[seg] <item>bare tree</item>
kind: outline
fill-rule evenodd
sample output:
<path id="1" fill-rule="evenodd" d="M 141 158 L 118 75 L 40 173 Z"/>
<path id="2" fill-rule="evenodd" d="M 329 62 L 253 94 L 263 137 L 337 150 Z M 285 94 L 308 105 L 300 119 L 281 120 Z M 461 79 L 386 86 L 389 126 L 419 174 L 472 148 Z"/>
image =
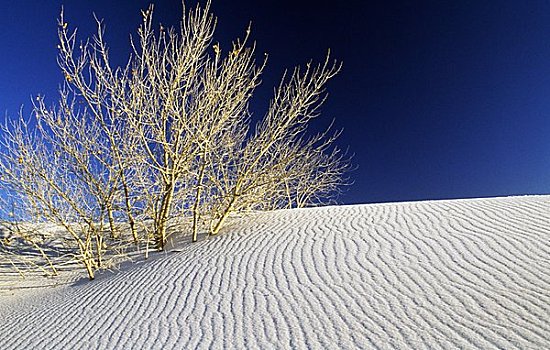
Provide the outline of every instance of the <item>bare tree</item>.
<path id="1" fill-rule="evenodd" d="M 319 109 L 325 99 L 324 91 L 327 81 L 339 72 L 341 65 L 336 62 L 331 62 L 328 54 L 325 62 L 314 67 L 309 62 L 304 73 L 297 67 L 288 81 L 283 78 L 264 118 L 259 124 L 251 137 L 243 144 L 240 152 L 232 153 L 238 157 L 232 161 L 232 166 L 224 172 L 226 178 L 219 189 L 221 202 L 218 206 L 211 225 L 211 234 L 217 234 L 230 214 L 247 208 L 262 210 L 301 206 L 316 203 L 312 199 L 318 194 L 330 194 L 331 190 L 344 182 L 342 176 L 349 163 L 340 155 L 337 149 L 327 154 L 335 138 L 325 139 L 325 133 L 306 141 L 303 136 L 309 122 L 318 116 Z M 324 174 L 323 169 L 332 170 Z"/>
<path id="2" fill-rule="evenodd" d="M 133 202 L 135 201 L 130 182 L 136 170 L 136 164 L 130 156 L 135 152 L 137 135 L 129 131 L 129 125 L 121 109 L 121 101 L 127 98 L 127 81 L 129 66 L 114 69 L 110 66 L 108 50 L 103 38 L 104 30 L 101 21 L 96 19 L 98 26 L 97 33 L 92 42 L 79 43 L 79 55 L 75 54 L 76 46 L 76 30 L 70 33 L 62 12 L 60 17 L 58 34 L 59 42 L 58 63 L 66 79 L 65 88 L 61 90 L 60 111 L 61 117 L 53 115 L 43 103 L 39 104 L 37 110 L 43 115 L 47 125 L 54 131 L 54 138 L 64 139 L 63 134 L 72 133 L 69 126 L 64 125 L 58 126 L 52 118 L 64 120 L 69 124 L 80 123 L 89 129 L 71 137 L 73 142 L 64 142 L 71 144 L 79 144 L 80 148 L 86 150 L 100 167 L 95 169 L 87 169 L 86 164 L 82 164 L 80 171 L 90 177 L 87 183 L 95 187 L 98 192 L 105 192 L 97 195 L 107 215 L 112 236 L 116 236 L 115 215 L 123 213 L 129 225 L 132 236 L 137 245 L 139 239 L 135 223 Z M 69 95 L 74 98 L 69 105 Z M 99 177 L 93 181 L 94 175 Z"/>
<path id="3" fill-rule="evenodd" d="M 70 31 L 62 13 L 59 22 L 59 48 L 58 63 L 65 78 L 57 107 L 48 107 L 41 96 L 34 103 L 34 113 L 29 124 L 22 118 L 4 128 L 2 141 L 7 152 L 0 157 L 0 169 L 5 178 L 2 183 L 13 195 L 24 199 L 24 210 L 35 219 L 56 223 L 68 231 L 80 251 L 79 255 L 91 279 L 108 245 L 105 238 L 115 240 L 130 236 L 137 244 L 152 237 L 159 249 L 165 249 L 170 219 L 189 218 L 192 240 L 196 241 L 201 230 L 206 229 L 211 236 L 217 234 L 232 214 L 246 211 L 301 207 L 329 203 L 346 180 L 343 176 L 349 167 L 349 161 L 334 144 L 338 134 L 329 135 L 329 131 L 312 136 L 307 135 L 307 125 L 319 115 L 320 108 L 326 97 L 326 83 L 340 71 L 341 64 L 327 57 L 321 64 L 308 63 L 305 70 L 298 68 L 282 79 L 263 119 L 251 131 L 249 104 L 267 61 L 267 55 L 257 62 L 255 56 L 255 44 L 250 42 L 250 28 L 226 50 L 212 41 L 217 21 L 210 12 L 210 0 L 202 8 L 184 9 L 180 28 L 153 28 L 153 6 L 142 12 L 143 18 L 135 39 L 131 41 L 133 51 L 126 65 L 116 68 L 111 65 L 102 22 L 97 19 L 98 31 L 92 39 L 78 44 L 75 31 Z"/>
<path id="4" fill-rule="evenodd" d="M 86 270 L 90 279 L 94 279 L 94 270 L 100 267 L 103 250 L 103 239 L 101 228 L 96 225 L 100 220 L 94 200 L 87 192 L 83 182 L 77 178 L 67 162 L 69 155 L 57 144 L 49 143 L 40 128 L 31 129 L 21 117 L 19 120 L 4 128 L 2 136 L 2 145 L 6 151 L 0 160 L 3 187 L 13 198 L 14 202 L 20 203 L 24 217 L 32 218 L 36 223 L 43 222 L 53 223 L 70 235 L 69 239 L 76 244 L 78 253 L 76 259 L 82 263 Z"/>
<path id="5" fill-rule="evenodd" d="M 193 134 L 196 123 L 194 119 L 203 116 L 189 108 L 192 103 L 196 105 L 205 67 L 206 54 L 211 42 L 215 24 L 213 16 L 208 13 L 209 2 L 204 10 L 198 7 L 193 11 L 188 12 L 184 9 L 181 31 L 161 28 L 157 36 L 152 29 L 152 5 L 148 10 L 143 12 L 143 22 L 138 31 L 139 45 L 133 45 L 135 58 L 128 80 L 126 99 L 121 100 L 121 108 L 139 141 L 139 151 L 143 161 L 147 166 L 142 183 L 146 185 L 151 196 L 146 206 L 154 223 L 154 232 L 159 250 L 163 248 L 167 235 L 167 222 L 174 215 L 175 199 L 186 201 L 190 198 L 194 188 L 192 167 L 200 151 L 196 145 Z"/>

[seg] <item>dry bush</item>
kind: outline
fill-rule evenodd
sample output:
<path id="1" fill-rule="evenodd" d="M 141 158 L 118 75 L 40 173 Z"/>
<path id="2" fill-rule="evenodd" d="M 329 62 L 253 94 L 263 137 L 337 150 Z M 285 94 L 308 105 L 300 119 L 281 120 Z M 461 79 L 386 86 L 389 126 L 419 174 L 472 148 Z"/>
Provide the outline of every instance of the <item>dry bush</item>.
<path id="1" fill-rule="evenodd" d="M 176 218 L 189 218 L 192 240 L 197 241 L 199 231 L 217 235 L 230 215 L 244 211 L 302 207 L 330 203 L 346 180 L 343 176 L 349 168 L 349 159 L 333 144 L 339 133 L 308 136 L 307 125 L 318 116 L 325 97 L 326 83 L 340 71 L 341 64 L 328 58 L 320 64 L 308 63 L 305 69 L 296 68 L 282 79 L 264 117 L 254 128 L 250 127 L 249 103 L 267 62 L 267 56 L 256 62 L 255 47 L 249 40 L 250 28 L 225 51 L 213 39 L 216 23 L 207 0 L 204 8 L 184 9 L 180 28 L 153 28 L 153 6 L 142 12 L 143 20 L 132 43 L 133 52 L 125 66 L 115 68 L 111 66 L 102 23 L 98 20 L 98 32 L 92 39 L 78 44 L 75 31 L 70 31 L 62 13 L 59 22 L 59 65 L 65 77 L 57 107 L 48 107 L 40 96 L 34 103 L 34 113 L 28 122 L 22 117 L 4 127 L 1 140 L 6 151 L 0 157 L 3 187 L 21 206 L 21 211 L 38 221 L 54 223 L 69 233 L 78 248 L 79 258 L 91 278 L 109 247 L 107 240 L 131 238 L 136 244 L 153 239 L 159 249 L 163 249 L 167 239 L 169 222 Z"/>

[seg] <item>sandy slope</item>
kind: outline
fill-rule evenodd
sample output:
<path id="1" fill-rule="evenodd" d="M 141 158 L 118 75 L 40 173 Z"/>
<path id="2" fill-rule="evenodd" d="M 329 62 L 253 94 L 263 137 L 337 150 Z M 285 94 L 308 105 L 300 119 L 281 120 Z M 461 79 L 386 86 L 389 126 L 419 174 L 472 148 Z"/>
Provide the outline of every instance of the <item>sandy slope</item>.
<path id="1" fill-rule="evenodd" d="M 171 349 L 220 348 L 335 349 L 341 348 L 406 349 L 550 349 L 550 196 L 524 197 L 349 206 L 275 212 L 258 215 L 246 227 L 230 228 L 219 238 L 202 241 L 144 263 L 125 268 L 122 272 L 102 276 L 94 283 L 83 283 L 39 293 L 0 304 L 0 349 Z"/>

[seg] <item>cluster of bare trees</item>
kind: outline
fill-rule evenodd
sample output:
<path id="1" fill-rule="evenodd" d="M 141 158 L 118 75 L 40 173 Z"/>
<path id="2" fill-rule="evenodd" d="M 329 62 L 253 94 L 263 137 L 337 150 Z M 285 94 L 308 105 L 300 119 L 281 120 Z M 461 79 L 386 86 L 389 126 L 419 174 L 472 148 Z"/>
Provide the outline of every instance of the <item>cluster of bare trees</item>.
<path id="1" fill-rule="evenodd" d="M 328 80 L 338 73 L 341 64 L 328 59 L 317 65 L 310 63 L 304 69 L 298 68 L 283 77 L 264 117 L 255 128 L 250 129 L 249 101 L 260 80 L 268 56 L 257 62 L 254 44 L 249 43 L 249 30 L 226 51 L 213 41 L 216 19 L 210 14 L 210 1 L 204 6 L 184 11 L 180 29 L 153 28 L 153 6 L 143 12 L 143 21 L 132 44 L 133 52 L 125 67 L 112 68 L 101 21 L 96 36 L 90 41 L 78 43 L 75 31 L 69 31 L 62 13 L 59 22 L 59 49 L 58 62 L 65 78 L 58 104 L 53 108 L 46 105 L 43 97 L 36 97 L 33 115 L 28 119 L 21 117 L 4 125 L 0 140 L 4 149 L 0 157 L 1 182 L 5 204 L 13 207 L 11 220 L 27 220 L 54 224 L 63 229 L 78 252 L 77 257 L 92 278 L 112 240 L 132 239 L 137 244 L 152 241 L 162 250 L 167 240 L 169 222 L 175 218 L 189 218 L 192 240 L 196 241 L 199 233 L 217 234 L 231 215 L 243 211 L 301 207 L 326 203 L 337 193 L 349 164 L 348 160 L 334 144 L 337 135 L 321 134 L 308 136 L 306 130 L 309 122 L 316 117 L 325 98 L 324 90 Z"/>

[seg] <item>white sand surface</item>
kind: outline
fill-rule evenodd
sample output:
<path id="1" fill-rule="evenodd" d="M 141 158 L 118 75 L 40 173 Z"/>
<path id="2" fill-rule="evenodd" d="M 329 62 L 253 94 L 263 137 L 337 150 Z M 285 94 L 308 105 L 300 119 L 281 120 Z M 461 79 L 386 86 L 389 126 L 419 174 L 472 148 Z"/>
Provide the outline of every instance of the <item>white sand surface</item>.
<path id="1" fill-rule="evenodd" d="M 191 244 L 183 242 L 177 251 L 158 255 L 146 262 L 124 265 L 120 272 L 103 274 L 94 282 L 81 281 L 56 288 L 34 288 L 14 296 L 0 297 L 0 349 L 364 349 L 550 349 L 550 195 L 502 198 L 343 206 L 270 212 L 255 215 L 227 228 L 221 236 Z"/>

